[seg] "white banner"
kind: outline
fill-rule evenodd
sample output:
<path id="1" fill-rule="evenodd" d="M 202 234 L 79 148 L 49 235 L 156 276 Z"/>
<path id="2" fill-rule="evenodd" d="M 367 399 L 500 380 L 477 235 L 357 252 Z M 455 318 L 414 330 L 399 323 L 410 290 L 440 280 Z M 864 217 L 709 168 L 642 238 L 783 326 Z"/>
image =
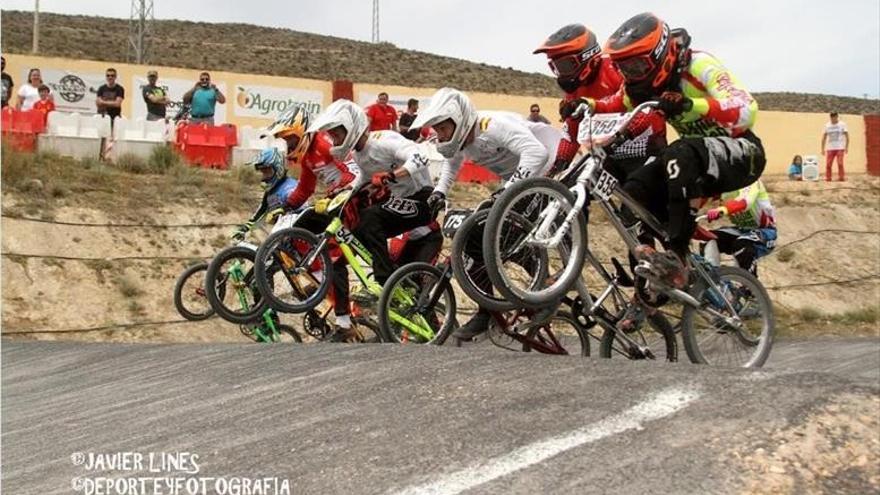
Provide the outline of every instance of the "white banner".
<path id="1" fill-rule="evenodd" d="M 173 118 L 181 108 L 183 94 L 193 88 L 196 81 L 171 78 L 162 78 L 160 73 L 157 85 L 162 88 L 172 101 L 166 107 L 166 118 Z M 145 76 L 133 76 L 131 80 L 133 89 L 130 94 L 126 88 L 126 98 L 132 98 L 132 109 L 133 115 L 129 118 L 138 119 L 146 119 L 147 111 L 143 96 L 143 88 L 148 83 Z M 212 81 L 227 98 L 227 104 L 217 103 L 215 107 L 214 121 L 217 125 L 226 123 L 226 106 L 231 103 L 224 83 Z"/>
<path id="2" fill-rule="evenodd" d="M 43 83 L 51 89 L 57 111 L 76 112 L 87 114 L 97 114 L 96 101 L 97 89 L 105 83 L 104 73 L 91 73 L 77 72 L 48 68 L 43 68 L 41 72 Z M 24 70 L 22 80 L 27 80 L 27 70 Z M 20 86 L 18 85 L 13 89 L 17 92 Z"/>
<path id="3" fill-rule="evenodd" d="M 234 102 L 234 112 L 236 116 L 262 118 L 272 122 L 280 113 L 293 106 L 300 106 L 313 115 L 317 115 L 322 109 L 324 98 L 323 91 L 264 86 L 237 85 L 235 89 Z"/>

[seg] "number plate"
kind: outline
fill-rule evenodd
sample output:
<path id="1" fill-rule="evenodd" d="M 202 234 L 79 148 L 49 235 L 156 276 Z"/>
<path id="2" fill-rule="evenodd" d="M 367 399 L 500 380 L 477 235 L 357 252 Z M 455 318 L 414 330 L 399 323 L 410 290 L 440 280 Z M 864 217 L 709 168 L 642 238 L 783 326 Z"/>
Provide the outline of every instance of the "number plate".
<path id="1" fill-rule="evenodd" d="M 602 170 L 600 175 L 593 188 L 592 195 L 597 198 L 603 200 L 607 200 L 611 195 L 618 182 L 613 175 L 604 170 Z"/>
<path id="2" fill-rule="evenodd" d="M 463 210 L 450 210 L 446 215 L 444 219 L 443 225 L 441 230 L 444 236 L 451 238 L 464 221 L 473 211 L 469 209 L 465 209 Z"/>
<path id="3" fill-rule="evenodd" d="M 271 230 L 271 233 L 274 233 L 283 229 L 289 228 L 294 226 L 301 214 L 300 212 L 291 212 L 281 216 L 276 222 Z"/>
<path id="4" fill-rule="evenodd" d="M 577 139 L 580 144 L 587 144 L 591 136 L 595 140 L 611 137 L 616 133 L 628 114 L 597 114 L 592 117 L 592 136 L 583 120 L 578 130 L 578 135 Z"/>

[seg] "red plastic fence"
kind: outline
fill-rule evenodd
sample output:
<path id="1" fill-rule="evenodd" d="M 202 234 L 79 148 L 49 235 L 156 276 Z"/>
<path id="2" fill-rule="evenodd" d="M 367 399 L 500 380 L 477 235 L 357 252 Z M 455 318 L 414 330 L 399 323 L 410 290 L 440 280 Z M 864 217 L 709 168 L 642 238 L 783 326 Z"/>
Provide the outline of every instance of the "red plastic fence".
<path id="1" fill-rule="evenodd" d="M 36 110 L 21 111 L 8 106 L 2 109 L 2 122 L 1 124 L 3 137 L 16 149 L 22 151 L 35 151 L 38 134 L 45 132 L 46 128 L 47 113 Z"/>
<path id="2" fill-rule="evenodd" d="M 865 125 L 867 169 L 868 174 L 875 176 L 880 176 L 880 115 L 864 115 Z"/>
<path id="3" fill-rule="evenodd" d="M 196 124 L 181 124 L 177 130 L 176 145 L 185 159 L 189 163 L 203 167 L 224 169 L 228 168 L 232 147 L 237 146 L 237 129 L 235 125 L 227 124 L 216 126 L 211 126 L 204 123 Z"/>

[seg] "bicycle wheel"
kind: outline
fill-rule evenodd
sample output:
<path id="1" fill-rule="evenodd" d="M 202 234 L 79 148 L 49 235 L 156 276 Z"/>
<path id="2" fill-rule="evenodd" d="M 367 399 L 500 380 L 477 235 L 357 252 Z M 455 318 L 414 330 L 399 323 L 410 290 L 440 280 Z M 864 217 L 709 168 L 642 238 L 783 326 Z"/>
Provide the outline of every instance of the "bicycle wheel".
<path id="1" fill-rule="evenodd" d="M 635 345 L 618 335 L 619 330 L 610 322 L 599 319 L 600 324 L 604 329 L 600 344 L 600 357 L 605 358 L 622 357 L 633 360 L 652 360 L 660 362 L 678 362 L 678 348 L 674 328 L 662 313 L 658 312 L 645 318 L 647 324 L 636 330 L 626 334 L 628 338 L 635 342 Z"/>
<path id="2" fill-rule="evenodd" d="M 718 280 L 716 284 L 721 290 L 721 295 L 705 280 L 699 279 L 689 293 L 703 304 L 700 309 L 685 305 L 682 315 L 681 330 L 686 351 L 692 362 L 706 364 L 752 368 L 761 367 L 769 356 L 775 332 L 775 320 L 771 301 L 763 285 L 747 271 L 737 267 L 723 266 L 717 268 Z"/>
<path id="3" fill-rule="evenodd" d="M 230 322 L 238 324 L 246 324 L 259 320 L 268 305 L 266 299 L 261 297 L 254 280 L 253 265 L 255 253 L 252 249 L 244 246 L 231 246 L 218 253 L 209 263 L 206 274 L 205 289 L 207 298 L 211 306 L 220 317 Z M 217 289 L 224 286 L 223 290 Z"/>
<path id="4" fill-rule="evenodd" d="M 456 301 L 451 282 L 440 269 L 428 263 L 414 262 L 403 266 L 394 272 L 385 283 L 378 305 L 378 315 L 379 327 L 386 341 L 398 343 L 413 343 L 442 345 L 448 337 L 454 327 L 456 312 Z M 434 336 L 427 339 L 409 327 L 414 326 L 430 333 Z M 436 296 L 436 303 L 430 304 Z"/>
<path id="5" fill-rule="evenodd" d="M 483 252 L 489 277 L 497 291 L 504 297 L 519 305 L 535 308 L 541 307 L 560 299 L 566 294 L 579 276 L 583 265 L 587 241 L 586 221 L 582 212 L 577 212 L 570 226 L 554 247 L 547 245 L 575 203 L 574 195 L 563 185 L 548 178 L 537 177 L 523 180 L 512 185 L 498 198 L 487 220 L 484 237 Z M 545 264 L 539 272 L 524 272 L 520 267 L 538 255 Z M 516 211 L 533 204 L 548 205 L 531 212 L 528 220 Z M 542 225 L 550 229 L 540 233 Z"/>
<path id="6" fill-rule="evenodd" d="M 464 221 L 454 235 L 451 247 L 451 256 L 450 260 L 455 278 L 463 292 L 481 307 L 490 311 L 505 311 L 514 309 L 515 304 L 500 297 L 494 293 L 482 256 L 482 249 L 485 223 L 489 213 L 487 209 L 475 212 Z"/>
<path id="7" fill-rule="evenodd" d="M 281 324 L 276 327 L 278 334 L 278 342 L 283 343 L 302 343 L 302 338 L 294 328 L 289 325 Z"/>
<path id="8" fill-rule="evenodd" d="M 353 317 L 352 321 L 363 343 L 373 344 L 374 343 L 382 343 L 384 340 L 381 331 L 377 322 L 364 317 Z"/>
<path id="9" fill-rule="evenodd" d="M 209 302 L 205 290 L 205 276 L 208 266 L 208 262 L 203 262 L 191 266 L 182 272 L 175 284 L 173 297 L 175 307 L 181 316 L 190 321 L 201 321 L 209 318 L 214 315 L 214 311 Z M 225 291 L 225 283 L 216 289 Z"/>
<path id="10" fill-rule="evenodd" d="M 331 259 L 324 243 L 316 236 L 305 229 L 293 227 L 275 232 L 268 237 L 257 250 L 255 265 L 257 286 L 264 295 L 270 306 L 277 311 L 287 313 L 302 313 L 314 308 L 324 299 L 331 285 Z M 312 266 L 302 266 L 303 261 L 314 254 L 319 249 Z"/>
<path id="11" fill-rule="evenodd" d="M 584 356 L 590 356 L 589 332 L 567 311 L 558 311 L 547 324 L 529 329 L 526 334 L 528 338 L 546 346 L 553 350 L 553 353 Z M 543 352 L 542 347 L 526 342 L 523 346 L 523 352 L 529 352 L 533 351 Z"/>

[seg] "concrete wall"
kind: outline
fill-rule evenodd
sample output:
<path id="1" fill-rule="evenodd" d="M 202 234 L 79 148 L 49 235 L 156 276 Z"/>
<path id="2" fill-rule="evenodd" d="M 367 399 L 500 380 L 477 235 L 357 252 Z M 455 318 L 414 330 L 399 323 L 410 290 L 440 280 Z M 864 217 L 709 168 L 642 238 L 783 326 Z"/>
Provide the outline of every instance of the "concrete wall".
<path id="1" fill-rule="evenodd" d="M 227 98 L 226 105 L 218 105 L 217 121 L 257 127 L 266 125 L 288 104 L 306 104 L 313 110 L 322 108 L 332 101 L 332 83 L 328 81 L 211 71 L 212 80 L 223 90 Z M 14 78 L 17 90 L 24 81 L 29 67 L 38 67 L 59 77 L 61 72 L 81 75 L 90 84 L 102 84 L 105 69 L 112 65 L 119 73 L 119 82 L 127 89 L 122 115 L 136 118 L 146 112 L 139 88 L 148 69 L 159 70 L 159 84 L 167 83 L 173 100 L 197 81 L 199 70 L 7 54 L 7 72 Z M 767 174 L 785 174 L 793 155 L 819 155 L 824 124 L 829 120 L 827 114 L 760 111 L 755 130 L 764 143 L 768 155 Z M 472 92 L 470 96 L 479 110 L 506 110 L 526 115 L 531 104 L 538 103 L 546 117 L 558 127 L 558 98 L 545 98 Z M 388 92 L 394 105 L 402 109 L 409 97 L 422 99 L 424 105 L 437 88 L 412 88 L 398 86 L 354 83 L 354 100 L 360 104 L 371 104 L 380 91 Z M 860 115 L 842 115 L 841 119 L 848 124 L 850 136 L 850 151 L 845 160 L 849 173 L 865 173 L 867 165 L 865 122 Z M 94 112 L 94 94 L 91 105 L 85 105 Z M 670 139 L 676 135 L 670 128 Z M 56 102 L 62 98 L 56 93 Z M 77 103 L 83 105 L 88 98 Z"/>

